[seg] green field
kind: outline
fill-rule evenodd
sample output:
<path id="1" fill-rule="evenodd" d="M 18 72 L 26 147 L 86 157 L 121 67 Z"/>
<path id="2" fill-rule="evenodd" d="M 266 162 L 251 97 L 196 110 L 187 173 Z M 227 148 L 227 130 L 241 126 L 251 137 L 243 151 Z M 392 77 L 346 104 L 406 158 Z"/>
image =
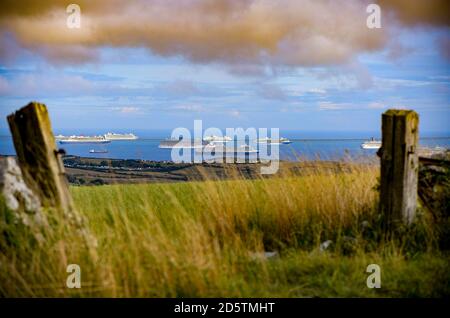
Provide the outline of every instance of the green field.
<path id="1" fill-rule="evenodd" d="M 50 227 L 43 232 L 44 239 L 39 240 L 26 228 L 21 228 L 9 220 L 7 209 L 2 210 L 0 254 L 0 296 L 119 297 L 437 297 L 450 295 L 449 255 L 438 248 L 439 234 L 429 215 L 420 209 L 416 224 L 396 238 L 386 239 L 381 228 L 382 221 L 378 213 L 378 167 L 356 167 L 345 173 L 331 173 L 319 170 L 308 176 L 285 176 L 269 179 L 245 180 L 235 176 L 234 180 L 157 184 L 71 187 L 76 206 L 86 223 L 83 232 L 59 215 L 49 217 Z M 82 289 L 66 289 L 67 264 L 81 265 Z M 381 289 L 368 289 L 366 267 L 373 263 L 381 266 Z M 328 240 L 333 241 L 327 249 L 320 249 L 321 243 Z M 266 258 L 264 252 L 277 252 Z"/>

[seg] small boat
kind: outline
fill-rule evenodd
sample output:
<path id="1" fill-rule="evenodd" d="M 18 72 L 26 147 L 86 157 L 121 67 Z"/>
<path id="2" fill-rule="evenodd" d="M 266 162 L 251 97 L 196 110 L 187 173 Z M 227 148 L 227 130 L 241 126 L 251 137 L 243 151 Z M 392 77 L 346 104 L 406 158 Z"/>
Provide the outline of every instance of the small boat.
<path id="1" fill-rule="evenodd" d="M 290 144 L 293 142 L 288 139 L 283 137 L 278 139 L 277 141 L 276 139 L 272 140 L 271 138 L 267 137 L 263 138 L 261 138 L 257 140 L 257 143 L 263 144 L 267 143 L 268 144 Z"/>
<path id="2" fill-rule="evenodd" d="M 248 154 L 255 153 L 259 153 L 259 151 L 255 149 L 248 145 L 242 145 L 237 149 L 236 153 L 243 153 Z"/>
<path id="3" fill-rule="evenodd" d="M 381 148 L 382 142 L 377 140 L 376 140 L 372 137 L 371 139 L 362 143 L 361 146 L 362 149 L 377 149 Z"/>
<path id="4" fill-rule="evenodd" d="M 89 150 L 89 153 L 108 153 L 108 150 L 98 150 L 93 149 Z"/>

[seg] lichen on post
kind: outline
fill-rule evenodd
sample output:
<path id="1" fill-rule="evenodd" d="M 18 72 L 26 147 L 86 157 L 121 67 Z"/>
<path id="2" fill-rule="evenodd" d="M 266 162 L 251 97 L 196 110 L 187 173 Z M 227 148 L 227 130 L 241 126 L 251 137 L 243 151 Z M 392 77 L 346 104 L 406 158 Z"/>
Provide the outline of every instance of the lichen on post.
<path id="1" fill-rule="evenodd" d="M 55 208 L 66 213 L 71 213 L 73 206 L 66 179 L 60 153 L 57 151 L 54 137 L 51 129 L 51 125 L 46 106 L 42 103 L 32 102 L 7 117 L 12 135 L 18 162 L 20 166 L 25 183 L 38 195 L 43 207 Z"/>
<path id="2" fill-rule="evenodd" d="M 411 110 L 399 110 L 391 109 L 382 114 L 382 148 L 380 149 L 381 159 L 380 209 L 385 221 L 388 230 L 394 229 L 399 225 L 408 225 L 413 222 L 416 214 L 417 200 L 418 172 L 419 163 L 418 160 L 418 133 L 419 117 L 417 113 Z"/>

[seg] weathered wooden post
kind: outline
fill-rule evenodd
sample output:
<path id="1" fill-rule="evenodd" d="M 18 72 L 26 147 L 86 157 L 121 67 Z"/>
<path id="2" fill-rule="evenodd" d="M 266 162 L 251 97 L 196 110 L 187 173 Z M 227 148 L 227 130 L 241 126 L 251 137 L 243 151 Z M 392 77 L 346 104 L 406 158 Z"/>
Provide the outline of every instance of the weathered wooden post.
<path id="1" fill-rule="evenodd" d="M 382 116 L 382 148 L 380 149 L 381 161 L 380 202 L 380 210 L 385 219 L 385 224 L 388 230 L 393 230 L 399 225 L 403 224 L 410 225 L 413 221 L 416 213 L 418 178 L 418 170 L 419 166 L 417 149 L 418 143 L 418 131 L 419 117 L 417 113 L 411 110 L 398 110 L 392 109 L 385 112 Z"/>
<path id="2" fill-rule="evenodd" d="M 34 102 L 31 103 L 12 114 L 8 116 L 8 120 L 18 160 L 23 176 L 25 182 L 30 188 L 39 198 L 43 207 L 55 208 L 64 212 L 70 213 L 73 209 L 73 205 L 64 173 L 64 167 L 62 162 L 61 155 L 56 148 L 55 140 L 52 131 L 47 109 L 45 105 Z"/>

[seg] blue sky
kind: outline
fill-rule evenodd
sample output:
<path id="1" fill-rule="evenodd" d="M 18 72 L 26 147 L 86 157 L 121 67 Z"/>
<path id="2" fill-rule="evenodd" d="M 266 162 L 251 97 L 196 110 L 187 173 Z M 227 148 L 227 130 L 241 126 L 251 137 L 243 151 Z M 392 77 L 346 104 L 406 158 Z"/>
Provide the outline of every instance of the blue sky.
<path id="1" fill-rule="evenodd" d="M 167 129 L 178 127 L 192 127 L 194 119 L 203 119 L 204 126 L 225 127 L 277 127 L 285 129 L 328 131 L 379 131 L 381 113 L 389 108 L 415 109 L 420 115 L 421 131 L 449 133 L 450 107 L 450 61 L 439 47 L 440 40 L 449 38 L 448 27 L 402 27 L 396 26 L 395 44 L 402 46 L 392 55 L 392 45 L 381 46 L 371 50 L 359 50 L 343 63 L 317 63 L 313 65 L 281 63 L 254 63 L 245 59 L 232 63 L 219 59 L 199 61 L 187 54 L 161 54 L 150 47 L 119 45 L 99 45 L 96 49 L 98 59 L 81 63 L 55 62 L 27 47 L 21 47 L 14 32 L 3 32 L 3 42 L 8 41 L 9 47 L 18 46 L 16 57 L 0 60 L 0 112 L 2 131 L 6 126 L 5 116 L 32 100 L 43 102 L 48 106 L 54 129 L 102 129 L 106 130 Z"/>

